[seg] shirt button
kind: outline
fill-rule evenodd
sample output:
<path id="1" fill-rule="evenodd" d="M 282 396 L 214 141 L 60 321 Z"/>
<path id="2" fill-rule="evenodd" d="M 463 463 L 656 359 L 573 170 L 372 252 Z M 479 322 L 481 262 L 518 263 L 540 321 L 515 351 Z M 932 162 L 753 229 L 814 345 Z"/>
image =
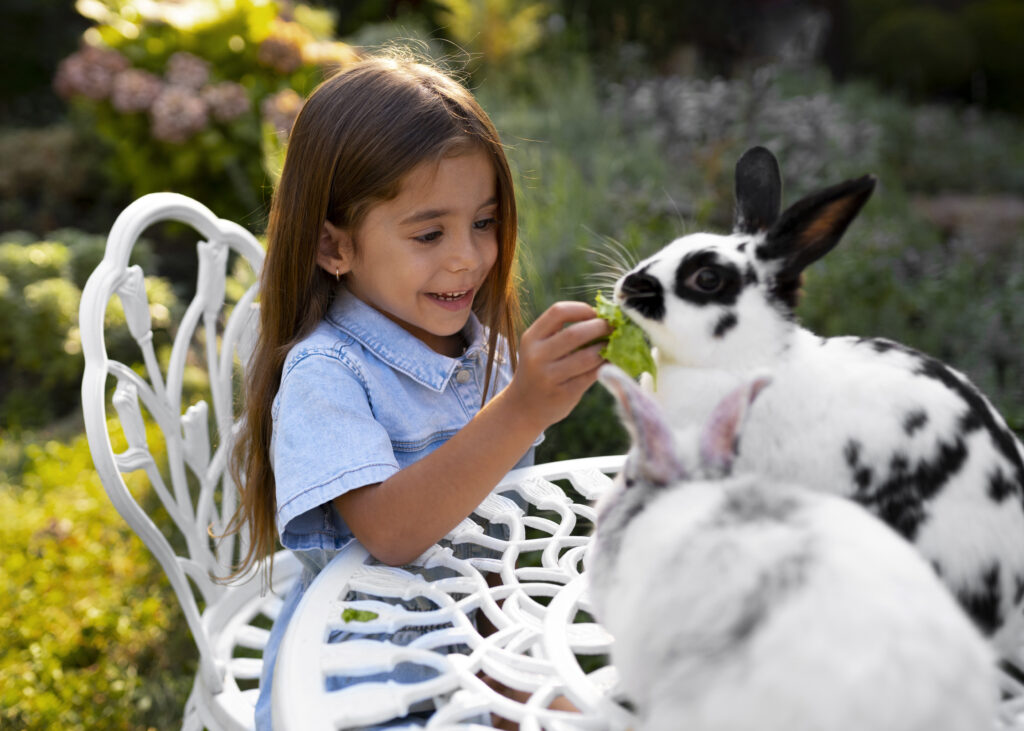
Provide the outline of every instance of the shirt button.
<path id="1" fill-rule="evenodd" d="M 469 370 L 463 369 L 456 372 L 456 381 L 461 384 L 465 384 L 469 382 L 471 378 L 471 374 Z"/>

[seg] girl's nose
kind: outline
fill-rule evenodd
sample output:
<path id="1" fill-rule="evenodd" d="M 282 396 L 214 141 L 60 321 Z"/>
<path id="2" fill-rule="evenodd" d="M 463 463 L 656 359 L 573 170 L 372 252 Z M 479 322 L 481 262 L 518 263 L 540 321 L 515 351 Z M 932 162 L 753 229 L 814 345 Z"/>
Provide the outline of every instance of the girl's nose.
<path id="1" fill-rule="evenodd" d="M 447 266 L 450 271 L 455 272 L 471 270 L 478 266 L 481 260 L 481 256 L 471 231 L 450 239 L 451 246 L 449 253 Z"/>

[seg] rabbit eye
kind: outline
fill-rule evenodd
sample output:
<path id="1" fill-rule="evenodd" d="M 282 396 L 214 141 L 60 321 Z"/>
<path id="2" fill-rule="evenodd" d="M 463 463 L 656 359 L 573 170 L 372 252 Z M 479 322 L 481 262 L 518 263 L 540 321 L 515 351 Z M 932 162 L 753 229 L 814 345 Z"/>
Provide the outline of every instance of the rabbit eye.
<path id="1" fill-rule="evenodd" d="M 718 291 L 723 285 L 723 278 L 716 268 L 712 267 L 704 267 L 695 272 L 686 283 L 690 286 L 705 293 L 713 293 Z"/>

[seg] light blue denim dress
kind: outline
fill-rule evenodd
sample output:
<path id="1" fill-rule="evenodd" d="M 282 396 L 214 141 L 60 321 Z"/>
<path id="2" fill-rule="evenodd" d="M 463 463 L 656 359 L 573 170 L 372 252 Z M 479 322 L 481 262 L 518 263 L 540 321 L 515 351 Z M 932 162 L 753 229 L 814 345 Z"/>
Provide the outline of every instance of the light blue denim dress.
<path id="1" fill-rule="evenodd" d="M 277 525 L 283 546 L 294 552 L 305 568 L 300 579 L 286 597 L 266 648 L 256 712 L 256 729 L 271 729 L 270 699 L 273 669 L 282 635 L 303 593 L 318 572 L 354 537 L 333 505 L 332 499 L 354 489 L 383 481 L 401 469 L 431 453 L 464 426 L 480 410 L 487 356 L 487 331 L 472 314 L 463 333 L 468 346 L 458 359 L 443 356 L 341 287 L 324 320 L 288 353 L 272 411 L 273 425 L 271 455 L 277 490 Z M 488 398 L 508 385 L 512 374 L 505 352 L 497 353 Z M 405 644 L 419 634 L 410 628 L 408 637 L 391 636 L 386 640 Z M 516 466 L 533 464 L 533 446 Z M 407 682 L 420 676 L 402 678 L 402 667 L 391 678 Z M 331 681 L 336 688 L 345 684 L 345 678 Z"/>

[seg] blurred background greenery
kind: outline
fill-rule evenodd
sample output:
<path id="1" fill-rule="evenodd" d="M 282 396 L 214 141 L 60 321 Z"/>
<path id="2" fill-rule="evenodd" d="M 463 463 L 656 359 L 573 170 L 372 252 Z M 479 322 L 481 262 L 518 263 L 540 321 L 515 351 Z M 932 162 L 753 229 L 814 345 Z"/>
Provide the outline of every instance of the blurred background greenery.
<path id="1" fill-rule="evenodd" d="M 0 11 L 6 39 L 0 52 L 0 244 L 0 587 L 0 728 L 163 729 L 178 726 L 194 668 L 194 648 L 160 569 L 110 506 L 93 472 L 82 430 L 77 395 L 82 366 L 76 319 L 81 286 L 102 255 L 104 236 L 120 209 L 137 196 L 154 190 L 182 191 L 260 234 L 290 125 L 306 93 L 326 74 L 364 52 L 398 41 L 461 71 L 501 130 L 516 174 L 520 204 L 524 278 L 531 314 L 560 298 L 592 299 L 609 259 L 639 259 L 685 231 L 730 226 L 732 165 L 746 146 L 765 144 L 781 159 L 788 203 L 816 187 L 870 171 L 880 176 L 880 188 L 838 250 L 811 269 L 799 316 L 820 334 L 885 335 L 924 349 L 962 368 L 987 392 L 1019 433 L 1024 424 L 1024 0 L 638 0 L 322 0 L 301 4 L 280 0 L 7 0 Z M 136 255 L 145 269 L 155 327 L 165 335 L 195 288 L 186 232 L 171 227 L 150 231 Z M 538 458 L 545 460 L 621 451 L 626 445 L 602 392 L 594 388 L 571 417 L 551 430 Z M 108 347 L 117 354 L 132 344 L 115 340 Z"/>

